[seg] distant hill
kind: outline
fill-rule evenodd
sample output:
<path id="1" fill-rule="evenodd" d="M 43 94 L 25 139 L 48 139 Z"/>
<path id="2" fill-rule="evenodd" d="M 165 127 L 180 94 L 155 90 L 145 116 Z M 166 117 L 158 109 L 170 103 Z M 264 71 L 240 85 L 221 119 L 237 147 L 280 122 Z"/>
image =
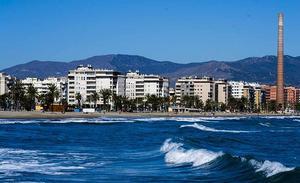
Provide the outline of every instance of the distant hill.
<path id="1" fill-rule="evenodd" d="M 80 63 L 85 65 L 90 64 L 95 68 L 104 68 L 117 70 L 124 73 L 131 69 L 133 71 L 138 70 L 142 73 L 149 74 L 159 74 L 170 78 L 172 85 L 177 77 L 194 75 L 201 76 L 211 76 L 217 78 L 223 78 L 231 80 L 241 80 L 253 82 L 257 82 L 274 84 L 276 79 L 276 72 L 277 56 L 251 57 L 233 62 L 217 61 L 212 61 L 195 63 L 183 64 L 176 63 L 169 61 L 158 61 L 140 56 L 134 55 L 113 54 L 109 55 L 96 56 L 81 60 L 77 60 L 69 62 L 45 61 L 39 61 L 37 60 L 7 68 L 1 71 L 17 77 L 19 78 L 32 77 L 44 78 L 50 76 L 67 76 L 68 70 L 76 68 Z M 300 57 L 284 56 L 285 66 L 285 80 L 286 84 L 300 86 Z"/>

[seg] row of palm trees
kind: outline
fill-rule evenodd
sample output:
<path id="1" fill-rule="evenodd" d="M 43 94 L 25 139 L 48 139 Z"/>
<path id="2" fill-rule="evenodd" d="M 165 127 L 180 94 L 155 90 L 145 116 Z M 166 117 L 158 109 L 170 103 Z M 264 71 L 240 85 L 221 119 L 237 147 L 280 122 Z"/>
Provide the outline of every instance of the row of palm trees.
<path id="1" fill-rule="evenodd" d="M 53 109 L 53 104 L 55 100 L 59 98 L 59 92 L 54 84 L 49 85 L 48 88 L 48 92 L 44 94 L 39 95 L 37 90 L 32 86 L 34 85 L 30 85 L 25 88 L 23 84 L 19 81 L 16 81 L 11 87 L 9 93 L 4 94 L 0 96 L 0 107 L 5 110 L 26 110 L 31 111 L 29 110 L 34 110 L 37 102 L 41 104 L 44 108 L 48 110 Z M 60 102 L 65 105 L 66 104 L 66 100 L 64 99 L 60 101 Z"/>
<path id="2" fill-rule="evenodd" d="M 144 110 L 151 111 L 167 111 L 170 102 L 169 101 L 169 97 L 159 97 L 155 95 L 147 95 L 146 98 L 141 98 L 131 99 L 125 96 L 121 96 L 114 93 L 109 89 L 102 89 L 99 93 L 95 92 L 91 93 L 84 102 L 83 99 L 80 93 L 76 93 L 75 98 L 77 101 L 77 107 L 81 108 L 82 107 L 90 107 L 99 108 L 103 110 L 110 111 L 110 110 L 117 111 L 146 111 Z M 101 105 L 97 105 L 97 101 L 101 98 L 103 102 L 103 104 Z M 113 103 L 112 107 L 109 103 Z"/>

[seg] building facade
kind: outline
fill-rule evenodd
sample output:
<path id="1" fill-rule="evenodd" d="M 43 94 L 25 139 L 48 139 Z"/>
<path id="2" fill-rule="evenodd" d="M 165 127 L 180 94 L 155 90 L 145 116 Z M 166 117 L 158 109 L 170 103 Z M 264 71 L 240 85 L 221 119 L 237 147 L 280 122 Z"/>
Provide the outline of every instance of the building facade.
<path id="1" fill-rule="evenodd" d="M 113 70 L 103 69 L 95 69 L 90 65 L 86 66 L 80 65 L 74 70 L 70 70 L 68 74 L 68 92 L 67 96 L 68 104 L 73 105 L 77 105 L 76 95 L 78 92 L 81 96 L 81 104 L 88 103 L 87 98 L 90 95 L 95 92 L 99 93 L 103 89 L 107 89 L 111 90 L 113 94 L 121 95 L 125 95 L 125 77 L 118 72 Z M 97 103 L 98 104 L 103 104 L 103 100 L 101 96 Z"/>
<path id="2" fill-rule="evenodd" d="M 250 83 L 242 81 L 229 81 L 229 85 L 231 86 L 231 96 L 237 99 L 241 99 L 243 97 L 249 100 L 251 102 L 249 103 L 254 103 L 255 106 L 252 106 L 257 109 L 261 108 L 262 101 L 264 100 L 265 95 L 262 91 L 262 87 L 260 84 L 256 83 Z M 269 95 L 268 97 L 270 97 Z"/>
<path id="3" fill-rule="evenodd" d="M 4 73 L 0 73 L 0 95 L 2 95 L 8 92 L 7 79 L 7 75 Z"/>
<path id="4" fill-rule="evenodd" d="M 31 85 L 36 89 L 38 94 L 40 95 L 47 94 L 49 91 L 49 86 L 51 85 L 55 85 L 59 93 L 59 96 L 56 100 L 55 98 L 55 102 L 59 102 L 67 97 L 67 78 L 63 77 L 50 77 L 43 79 L 33 78 L 29 78 L 29 77 L 22 80 L 21 81 L 21 82 L 25 88 L 25 89 L 30 85 Z"/>
<path id="5" fill-rule="evenodd" d="M 169 82 L 168 78 L 163 77 L 156 75 L 149 75 L 141 74 L 137 71 L 135 72 L 128 72 L 126 75 L 126 82 L 125 87 L 126 85 L 125 95 L 130 99 L 143 99 L 148 95 L 155 95 L 159 97 L 168 97 L 169 95 Z"/>
<path id="6" fill-rule="evenodd" d="M 230 93 L 231 92 L 230 87 L 226 80 L 214 80 L 213 78 L 209 77 L 181 77 L 183 78 L 179 78 L 176 82 L 175 89 L 175 97 L 176 95 L 177 103 L 179 104 L 183 96 L 187 95 L 188 96 L 198 96 L 201 101 L 205 104 L 207 100 L 211 100 L 216 102 L 221 103 L 227 104 Z"/>

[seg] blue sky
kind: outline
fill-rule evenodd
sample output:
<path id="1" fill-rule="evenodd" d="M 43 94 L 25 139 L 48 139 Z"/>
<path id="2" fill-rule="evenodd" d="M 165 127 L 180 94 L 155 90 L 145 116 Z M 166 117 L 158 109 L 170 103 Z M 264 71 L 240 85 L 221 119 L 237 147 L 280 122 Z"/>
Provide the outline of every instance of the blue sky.
<path id="1" fill-rule="evenodd" d="M 299 10 L 300 1 L 294 0 L 17 0 L 0 0 L 0 69 L 34 60 L 44 60 L 67 61 L 85 58 L 96 55 L 116 53 L 140 55 L 159 60 L 169 60 L 182 63 L 215 60 L 231 61 L 251 56 L 260 56 L 276 54 L 277 17 L 277 12 L 285 12 L 285 53 L 294 56 L 300 55 L 298 50 L 300 43 L 300 14 Z"/>

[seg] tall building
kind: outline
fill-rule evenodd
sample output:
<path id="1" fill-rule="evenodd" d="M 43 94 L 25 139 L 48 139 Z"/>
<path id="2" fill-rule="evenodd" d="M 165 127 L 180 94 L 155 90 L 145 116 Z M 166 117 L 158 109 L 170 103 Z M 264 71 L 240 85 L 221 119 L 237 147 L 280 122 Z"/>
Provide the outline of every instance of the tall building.
<path id="1" fill-rule="evenodd" d="M 186 95 L 191 96 L 198 96 L 200 100 L 202 100 L 204 104 L 205 104 L 207 100 L 211 100 L 219 103 L 223 103 L 226 104 L 231 91 L 229 87 L 229 85 L 226 80 L 214 80 L 213 78 L 209 77 L 180 77 L 176 82 L 175 94 L 177 102 L 179 104 L 182 98 L 182 97 Z"/>
<path id="2" fill-rule="evenodd" d="M 126 88 L 125 92 L 127 97 L 130 99 L 137 99 L 135 98 L 143 99 L 148 95 L 155 95 L 159 97 L 167 97 L 169 94 L 169 80 L 166 78 L 156 75 L 150 75 L 140 74 L 138 71 L 134 72 L 129 71 L 126 75 Z"/>
<path id="3" fill-rule="evenodd" d="M 0 73 L 0 95 L 2 95 L 8 92 L 7 81 L 6 79 L 7 77 L 5 73 Z"/>
<path id="4" fill-rule="evenodd" d="M 77 101 L 75 98 L 76 94 L 79 93 L 81 94 L 81 103 L 88 103 L 87 98 L 90 95 L 94 92 L 99 93 L 101 89 L 109 89 L 115 94 L 120 95 L 124 95 L 125 89 L 125 77 L 118 72 L 113 70 L 101 69 L 95 69 L 90 65 L 86 66 L 80 65 L 74 70 L 70 70 L 68 74 L 68 93 L 67 97 L 69 105 L 76 105 Z M 101 96 L 97 103 L 98 104 L 103 104 L 103 100 Z"/>
<path id="5" fill-rule="evenodd" d="M 222 103 L 227 104 L 229 96 L 230 96 L 231 92 L 231 87 L 228 83 L 227 80 L 219 80 L 215 81 L 215 101 L 219 103 Z"/>
<path id="6" fill-rule="evenodd" d="M 283 57 L 284 55 L 284 48 L 283 46 L 284 42 L 283 33 L 284 29 L 283 14 L 281 13 L 279 13 L 278 18 L 278 40 L 277 55 L 278 59 L 277 64 L 277 96 L 276 98 L 277 104 L 281 105 L 282 108 L 284 108 L 284 67 L 283 69 L 284 63 Z"/>

